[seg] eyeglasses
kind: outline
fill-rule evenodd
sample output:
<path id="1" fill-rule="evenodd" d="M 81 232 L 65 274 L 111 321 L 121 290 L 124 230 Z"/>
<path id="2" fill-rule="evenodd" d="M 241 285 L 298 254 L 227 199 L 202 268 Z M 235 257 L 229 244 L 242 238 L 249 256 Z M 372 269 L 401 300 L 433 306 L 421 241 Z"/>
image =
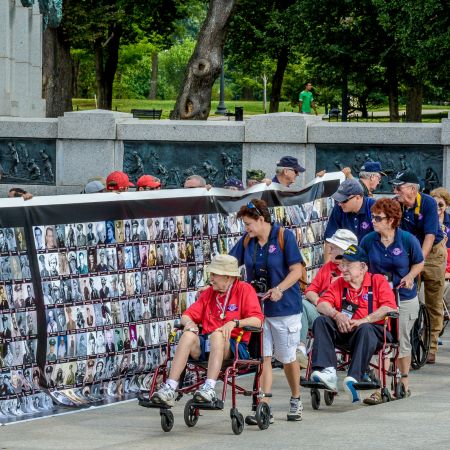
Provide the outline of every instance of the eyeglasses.
<path id="1" fill-rule="evenodd" d="M 251 202 L 250 202 L 247 204 L 247 208 L 252 209 L 254 209 L 259 216 L 263 216 L 263 215 L 257 207 Z"/>
<path id="2" fill-rule="evenodd" d="M 340 204 L 344 204 L 348 202 L 356 196 L 352 196 L 347 199 L 343 201 L 337 202 Z"/>
<path id="3" fill-rule="evenodd" d="M 387 219 L 387 217 L 385 216 L 376 215 L 372 215 L 372 221 L 377 222 L 377 223 L 381 222 L 385 219 Z"/>
<path id="4" fill-rule="evenodd" d="M 441 202 L 439 202 L 438 205 L 439 208 L 443 208 L 446 207 L 446 204 Z"/>

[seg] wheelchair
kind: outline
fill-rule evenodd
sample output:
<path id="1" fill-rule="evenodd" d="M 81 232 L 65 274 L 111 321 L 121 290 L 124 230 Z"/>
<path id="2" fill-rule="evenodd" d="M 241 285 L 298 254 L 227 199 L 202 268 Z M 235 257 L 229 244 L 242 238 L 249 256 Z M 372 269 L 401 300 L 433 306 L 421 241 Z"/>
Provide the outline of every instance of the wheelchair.
<path id="1" fill-rule="evenodd" d="M 431 344 L 431 333 L 429 313 L 425 305 L 420 303 L 418 316 L 411 331 L 411 365 L 413 369 L 418 370 L 426 364 Z M 445 326 L 443 328 L 444 331 Z"/>
<path id="2" fill-rule="evenodd" d="M 268 429 L 270 422 L 270 409 L 267 403 L 261 401 L 263 397 L 268 397 L 272 394 L 265 395 L 260 388 L 260 379 L 263 367 L 263 360 L 261 356 L 262 342 L 262 328 L 244 327 L 236 339 L 234 355 L 233 359 L 224 361 L 217 381 L 222 381 L 223 385 L 221 397 L 210 403 L 195 402 L 194 398 L 187 401 L 184 410 L 184 422 L 189 427 L 193 427 L 197 424 L 201 410 L 223 410 L 225 403 L 228 386 L 231 386 L 231 406 L 230 413 L 232 432 L 237 435 L 241 434 L 244 428 L 244 418 L 237 408 L 237 395 L 252 396 L 252 410 L 255 414 L 258 427 L 262 430 Z M 174 424 L 174 417 L 170 406 L 163 405 L 154 403 L 150 400 L 159 383 L 167 381 L 169 373 L 170 363 L 172 359 L 171 353 L 176 342 L 177 333 L 184 327 L 180 325 L 175 325 L 168 339 L 166 353 L 166 359 L 155 369 L 149 391 L 141 391 L 138 396 L 139 405 L 148 408 L 158 408 L 161 419 L 161 426 L 164 432 L 170 432 Z M 176 403 L 186 394 L 192 394 L 205 382 L 207 370 L 207 361 L 197 361 L 189 359 L 185 370 L 181 375 L 177 392 Z M 244 331 L 252 332 L 248 347 L 249 353 L 255 358 L 246 360 L 239 359 L 238 352 L 238 346 Z M 237 376 L 254 372 L 253 386 L 251 390 L 246 389 L 236 383 Z"/>
<path id="3" fill-rule="evenodd" d="M 363 381 L 354 384 L 355 390 L 372 390 L 381 389 L 381 394 L 383 402 L 388 402 L 394 399 L 399 399 L 404 398 L 406 394 L 404 386 L 401 380 L 401 374 L 397 364 L 399 351 L 398 335 L 399 337 L 398 324 L 399 312 L 392 311 L 387 314 L 384 321 L 384 334 L 383 343 L 380 349 L 376 351 L 377 361 L 372 358 L 369 371 Z M 312 352 L 309 352 L 308 365 L 305 378 L 301 379 L 300 386 L 310 389 L 312 408 L 316 410 L 320 409 L 321 399 L 320 391 L 324 389 L 324 401 L 327 406 L 331 406 L 339 392 L 330 390 L 323 383 L 309 380 L 312 372 Z M 348 348 L 341 347 L 337 348 L 338 364 L 336 370 L 339 371 L 346 370 L 350 363 L 350 353 Z M 389 322 L 391 323 L 391 333 L 394 338 L 393 342 L 387 342 L 387 333 Z M 392 378 L 391 387 L 392 393 L 388 386 L 388 377 Z M 388 357 L 390 362 L 386 364 Z"/>

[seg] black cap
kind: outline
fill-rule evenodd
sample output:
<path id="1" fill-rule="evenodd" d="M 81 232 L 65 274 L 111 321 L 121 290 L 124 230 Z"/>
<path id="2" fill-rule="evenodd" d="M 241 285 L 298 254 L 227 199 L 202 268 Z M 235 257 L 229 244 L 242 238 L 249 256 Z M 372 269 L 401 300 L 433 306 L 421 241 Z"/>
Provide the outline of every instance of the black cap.
<path id="1" fill-rule="evenodd" d="M 399 172 L 393 180 L 389 181 L 389 183 L 398 186 L 408 183 L 416 184 L 420 184 L 419 180 L 417 176 L 414 172 L 410 170 L 406 170 L 406 171 Z"/>
<path id="2" fill-rule="evenodd" d="M 295 170 L 297 172 L 303 172 L 306 170 L 299 163 L 297 159 L 297 158 L 290 156 L 284 156 L 276 163 L 277 167 L 282 167 L 291 168 Z"/>

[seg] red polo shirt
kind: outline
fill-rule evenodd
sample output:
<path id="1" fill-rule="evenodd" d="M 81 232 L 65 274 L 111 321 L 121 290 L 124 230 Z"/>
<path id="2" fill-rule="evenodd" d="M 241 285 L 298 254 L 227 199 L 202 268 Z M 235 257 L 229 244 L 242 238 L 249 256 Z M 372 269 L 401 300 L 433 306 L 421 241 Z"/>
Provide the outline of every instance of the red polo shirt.
<path id="1" fill-rule="evenodd" d="M 337 310 L 341 312 L 343 292 L 344 288 L 347 288 L 347 301 L 359 306 L 353 317 L 355 320 L 365 318 L 368 314 L 368 292 L 372 276 L 373 308 L 373 312 L 383 305 L 397 310 L 397 306 L 394 294 L 388 282 L 384 276 L 379 274 L 373 275 L 366 273 L 361 289 L 354 290 L 342 277 L 338 279 L 330 285 L 329 289 L 318 299 L 318 304 L 327 302 Z M 376 323 L 382 324 L 383 320 Z"/>
<path id="2" fill-rule="evenodd" d="M 235 319 L 240 320 L 252 317 L 258 318 L 262 322 L 264 318 L 258 298 L 255 291 L 249 283 L 238 281 L 234 282 L 226 309 L 224 319 L 219 318 L 222 312 L 217 303 L 217 298 L 218 292 L 213 290 L 212 286 L 201 293 L 197 301 L 188 308 L 183 314 L 188 316 L 197 324 L 201 324 L 202 328 L 202 333 L 207 334 L 211 333 L 228 322 Z M 231 333 L 231 338 L 235 338 L 240 334 L 241 328 L 234 328 Z M 245 332 L 242 338 L 242 342 L 248 343 L 251 332 Z M 223 305 L 224 299 L 219 303 Z"/>
<path id="3" fill-rule="evenodd" d="M 326 291 L 330 285 L 333 278 L 342 274 L 337 264 L 331 261 L 329 261 L 323 265 L 317 273 L 310 285 L 306 288 L 305 293 L 310 292 L 314 292 L 319 295 L 320 295 Z M 336 275 L 332 275 L 333 272 Z"/>

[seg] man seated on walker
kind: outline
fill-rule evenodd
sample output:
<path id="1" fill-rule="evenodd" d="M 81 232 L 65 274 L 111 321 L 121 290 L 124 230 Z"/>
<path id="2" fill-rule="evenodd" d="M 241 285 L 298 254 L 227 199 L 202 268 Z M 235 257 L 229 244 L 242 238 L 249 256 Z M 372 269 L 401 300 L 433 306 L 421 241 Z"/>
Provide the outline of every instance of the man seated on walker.
<path id="1" fill-rule="evenodd" d="M 240 275 L 237 259 L 229 255 L 217 255 L 207 267 L 210 277 L 210 287 L 202 291 L 197 301 L 186 310 L 182 316 L 181 320 L 184 330 L 177 347 L 172 363 L 168 379 L 152 396 L 151 401 L 169 406 L 174 406 L 179 379 L 187 363 L 189 357 L 196 360 L 206 360 L 206 353 L 210 352 L 208 362 L 207 377 L 205 382 L 194 394 L 194 400 L 198 402 L 211 402 L 216 399 L 215 386 L 223 361 L 230 358 L 234 354 L 236 338 L 245 326 L 262 327 L 263 316 L 259 301 L 253 288 L 250 284 L 239 280 Z M 250 336 L 250 332 L 245 332 L 238 346 L 239 359 L 249 359 L 247 347 Z M 198 325 L 202 327 L 200 336 Z"/>

